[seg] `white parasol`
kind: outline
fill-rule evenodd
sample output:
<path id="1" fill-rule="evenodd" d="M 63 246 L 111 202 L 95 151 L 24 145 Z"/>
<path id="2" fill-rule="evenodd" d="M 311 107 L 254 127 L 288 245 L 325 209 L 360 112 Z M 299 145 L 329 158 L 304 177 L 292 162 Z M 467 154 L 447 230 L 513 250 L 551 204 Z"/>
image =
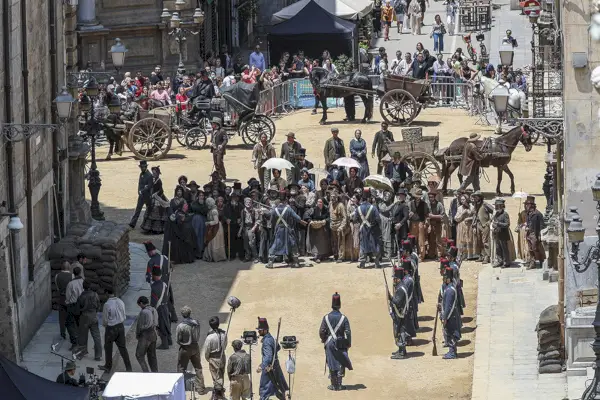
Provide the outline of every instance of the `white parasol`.
<path id="1" fill-rule="evenodd" d="M 323 175 L 327 176 L 328 175 L 328 171 L 322 168 L 316 167 L 309 169 L 308 172 L 310 174 L 319 175 Z"/>
<path id="2" fill-rule="evenodd" d="M 363 181 L 365 186 L 372 187 L 376 189 L 381 190 L 393 191 L 393 186 L 391 180 L 381 175 L 368 175 Z"/>
<path id="3" fill-rule="evenodd" d="M 262 164 L 262 167 L 268 169 L 275 169 L 279 170 L 290 169 L 294 168 L 293 164 L 287 160 L 280 158 L 270 158 Z"/>
<path id="4" fill-rule="evenodd" d="M 528 193 L 519 191 L 517 192 L 515 192 L 512 196 L 512 198 L 515 198 L 526 199 L 528 195 Z"/>
<path id="5" fill-rule="evenodd" d="M 349 157 L 343 157 L 339 158 L 333 162 L 333 165 L 340 167 L 351 168 L 355 168 L 360 169 L 361 167 L 360 163 L 354 159 Z"/>

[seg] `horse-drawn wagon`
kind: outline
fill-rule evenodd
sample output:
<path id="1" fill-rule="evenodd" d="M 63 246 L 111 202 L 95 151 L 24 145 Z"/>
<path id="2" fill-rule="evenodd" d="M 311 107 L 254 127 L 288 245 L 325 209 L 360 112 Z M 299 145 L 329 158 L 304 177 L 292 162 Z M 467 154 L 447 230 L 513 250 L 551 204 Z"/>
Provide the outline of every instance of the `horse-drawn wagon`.
<path id="1" fill-rule="evenodd" d="M 417 173 L 423 184 L 426 185 L 429 178 L 433 176 L 441 177 L 441 170 L 438 162 L 435 157 L 439 149 L 439 136 L 422 136 L 422 128 L 406 128 L 402 130 L 403 140 L 386 144 L 391 157 L 398 151 L 401 156 L 401 160 L 409 166 L 415 176 Z"/>
<path id="2" fill-rule="evenodd" d="M 408 125 L 417 117 L 421 110 L 432 100 L 431 94 L 431 80 L 427 79 L 417 79 L 407 76 L 389 75 L 383 77 L 383 81 L 377 89 L 377 92 L 380 98 L 380 113 L 384 121 L 392 125 Z"/>

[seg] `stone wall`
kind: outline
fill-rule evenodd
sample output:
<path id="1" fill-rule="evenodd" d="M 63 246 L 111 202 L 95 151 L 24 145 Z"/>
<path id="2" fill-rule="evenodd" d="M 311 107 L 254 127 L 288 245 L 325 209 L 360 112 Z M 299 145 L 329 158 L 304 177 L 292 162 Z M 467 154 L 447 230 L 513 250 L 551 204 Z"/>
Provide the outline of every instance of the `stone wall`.
<path id="1" fill-rule="evenodd" d="M 130 277 L 129 229 L 127 225 L 117 224 L 113 222 L 96 222 L 92 225 L 82 224 L 74 224 L 70 229 L 67 236 L 61 241 L 51 246 L 48 253 L 48 257 L 50 261 L 52 280 L 52 305 L 56 310 L 59 295 L 54 283 L 54 277 L 61 269 L 63 261 L 74 261 L 79 253 L 83 253 L 88 259 L 88 263 L 84 265 L 84 277 L 91 285 L 91 289 L 97 292 L 101 301 L 105 302 L 107 298 L 106 289 L 111 289 L 117 297 L 122 295 L 128 286 Z"/>

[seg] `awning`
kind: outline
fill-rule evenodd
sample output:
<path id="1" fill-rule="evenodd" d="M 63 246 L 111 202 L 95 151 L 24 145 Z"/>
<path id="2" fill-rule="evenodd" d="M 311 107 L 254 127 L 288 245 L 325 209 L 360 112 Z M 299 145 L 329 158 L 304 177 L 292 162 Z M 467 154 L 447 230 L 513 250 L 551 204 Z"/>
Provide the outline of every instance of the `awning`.
<path id="1" fill-rule="evenodd" d="M 314 1 L 328 12 L 342 19 L 353 20 L 360 19 L 369 13 L 373 8 L 373 4 L 372 0 L 313 0 Z M 272 18 L 272 23 L 276 24 L 290 19 L 303 9 L 311 0 L 310 0 L 301 0 L 275 13 Z"/>

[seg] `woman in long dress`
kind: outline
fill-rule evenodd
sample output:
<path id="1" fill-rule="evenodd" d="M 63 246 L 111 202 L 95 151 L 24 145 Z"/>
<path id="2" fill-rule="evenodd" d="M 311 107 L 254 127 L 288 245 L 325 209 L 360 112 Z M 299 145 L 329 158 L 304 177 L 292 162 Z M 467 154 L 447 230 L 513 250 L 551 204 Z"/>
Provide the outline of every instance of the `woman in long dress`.
<path id="1" fill-rule="evenodd" d="M 184 192 L 182 188 L 178 186 L 175 190 L 175 197 L 170 201 L 169 214 L 168 220 L 165 226 L 162 254 L 169 255 L 170 259 L 173 263 L 180 264 L 191 263 L 195 261 L 196 255 L 196 236 L 192 226 L 192 216 L 187 213 L 189 209 L 188 204 L 183 197 Z"/>
<path id="2" fill-rule="evenodd" d="M 474 255 L 472 236 L 472 223 L 474 215 L 474 208 L 470 203 L 467 196 L 464 195 L 460 197 L 460 204 L 457 210 L 457 212 L 454 218 L 457 224 L 457 246 L 461 259 L 464 260 L 472 259 Z"/>
<path id="3" fill-rule="evenodd" d="M 351 236 L 351 243 L 352 249 L 350 253 L 345 256 L 352 261 L 358 261 L 360 244 L 359 234 L 361 221 L 354 221 L 350 220 Z M 348 217 L 353 216 L 359 204 L 359 199 L 357 195 L 348 193 L 352 196 L 349 200 L 347 204 L 347 213 Z"/>
<path id="4" fill-rule="evenodd" d="M 196 235 L 197 241 L 197 257 L 201 259 L 205 244 L 205 236 L 207 228 L 206 225 L 206 218 L 208 210 L 205 200 L 205 193 L 198 190 L 198 186 L 194 180 L 188 185 L 191 191 L 190 194 L 190 210 L 192 214 L 192 225 Z"/>
<path id="5" fill-rule="evenodd" d="M 379 203 L 378 208 L 379 210 L 382 241 L 383 246 L 381 250 L 380 257 L 385 257 L 389 259 L 394 258 L 395 238 L 392 237 L 393 224 L 391 218 L 392 209 L 394 208 L 393 194 L 389 191 L 385 191 L 383 194 L 383 201 Z"/>
<path id="6" fill-rule="evenodd" d="M 368 161 L 366 153 L 367 153 L 367 145 L 366 141 L 362 137 L 362 133 L 358 128 L 355 132 L 355 138 L 351 140 L 349 146 L 351 157 L 360 163 L 361 167 L 358 172 L 358 176 L 362 179 L 370 175 Z"/>
<path id="7" fill-rule="evenodd" d="M 141 228 L 145 233 L 158 234 L 163 234 L 168 215 L 169 202 L 164 193 L 162 182 L 160 177 L 161 173 L 159 166 L 151 167 L 153 178 L 153 184 L 151 193 L 152 199 L 151 198 L 152 203 L 150 208 L 146 208 Z"/>
<path id="8" fill-rule="evenodd" d="M 205 237 L 206 246 L 204 251 L 203 260 L 210 262 L 215 262 L 227 260 L 224 235 L 215 200 L 212 198 L 206 198 L 206 204 L 208 211 L 206 224 L 207 230 Z"/>
<path id="9" fill-rule="evenodd" d="M 323 199 L 319 198 L 314 208 L 309 209 L 306 211 L 303 219 L 309 223 L 308 228 L 307 252 L 313 256 L 313 260 L 317 263 L 319 263 L 323 260 L 329 258 L 332 254 L 329 224 L 330 217 L 328 208 L 324 204 Z"/>

